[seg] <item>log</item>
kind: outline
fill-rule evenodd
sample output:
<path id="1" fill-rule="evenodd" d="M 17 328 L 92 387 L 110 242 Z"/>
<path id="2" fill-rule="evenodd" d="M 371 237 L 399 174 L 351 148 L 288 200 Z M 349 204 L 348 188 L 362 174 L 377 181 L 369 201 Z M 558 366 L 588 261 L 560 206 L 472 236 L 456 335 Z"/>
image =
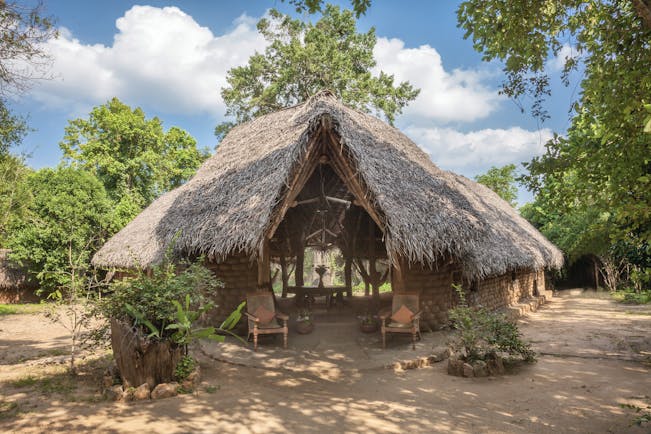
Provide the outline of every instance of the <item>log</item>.
<path id="1" fill-rule="evenodd" d="M 177 364 L 183 356 L 183 349 L 169 341 L 159 341 L 148 339 L 129 325 L 116 319 L 111 319 L 111 343 L 115 360 L 121 376 L 124 387 L 138 387 L 146 382 L 152 390 L 157 384 L 173 382 L 174 371 Z"/>

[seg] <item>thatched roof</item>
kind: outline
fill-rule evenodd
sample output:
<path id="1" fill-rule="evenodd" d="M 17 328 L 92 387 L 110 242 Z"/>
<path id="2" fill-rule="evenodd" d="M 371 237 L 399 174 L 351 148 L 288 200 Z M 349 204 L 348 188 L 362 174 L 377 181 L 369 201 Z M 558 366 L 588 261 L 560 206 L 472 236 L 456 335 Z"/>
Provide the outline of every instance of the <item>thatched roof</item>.
<path id="1" fill-rule="evenodd" d="M 18 289 L 36 287 L 36 282 L 32 279 L 31 279 L 25 270 L 10 261 L 8 255 L 9 257 L 10 249 L 0 249 L 0 290 Z"/>
<path id="2" fill-rule="evenodd" d="M 311 139 L 325 116 L 357 171 L 357 175 L 367 190 L 366 197 L 382 220 L 385 242 L 390 257 L 402 256 L 418 262 L 433 263 L 443 256 L 453 256 L 463 264 L 464 275 L 471 278 L 504 273 L 512 269 L 560 267 L 563 261 L 561 252 L 505 202 L 489 189 L 466 178 L 437 168 L 427 154 L 401 132 L 375 117 L 346 107 L 327 92 L 322 92 L 303 104 L 263 116 L 233 129 L 223 140 L 214 156 L 204 163 L 193 178 L 184 185 L 161 196 L 101 248 L 92 260 L 96 266 L 124 267 L 147 266 L 161 261 L 167 245 L 177 236 L 174 244 L 177 254 L 203 254 L 217 258 L 238 252 L 256 255 L 287 192 L 287 187 L 301 166 Z"/>

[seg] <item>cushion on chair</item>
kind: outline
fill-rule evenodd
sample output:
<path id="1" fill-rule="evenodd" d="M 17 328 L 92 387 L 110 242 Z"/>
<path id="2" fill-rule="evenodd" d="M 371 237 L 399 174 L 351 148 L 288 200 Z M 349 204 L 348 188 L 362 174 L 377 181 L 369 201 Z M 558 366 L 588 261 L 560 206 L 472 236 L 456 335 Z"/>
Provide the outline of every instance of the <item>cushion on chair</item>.
<path id="1" fill-rule="evenodd" d="M 411 322 L 414 313 L 408 308 L 404 305 L 402 305 L 391 317 L 392 320 L 398 323 L 406 324 Z"/>
<path id="2" fill-rule="evenodd" d="M 275 316 L 275 312 L 271 311 L 265 307 L 261 305 L 256 310 L 253 314 L 257 319 L 258 317 L 259 322 L 261 325 L 265 325 L 269 324 L 273 320 Z"/>

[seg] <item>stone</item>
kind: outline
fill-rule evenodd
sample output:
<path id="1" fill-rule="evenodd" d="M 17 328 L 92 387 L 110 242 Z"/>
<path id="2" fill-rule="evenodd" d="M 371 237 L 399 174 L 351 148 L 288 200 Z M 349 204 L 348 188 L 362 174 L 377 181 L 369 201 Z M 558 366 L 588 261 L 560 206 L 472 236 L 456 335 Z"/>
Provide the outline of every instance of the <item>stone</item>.
<path id="1" fill-rule="evenodd" d="M 459 376 L 463 376 L 463 368 L 464 362 L 456 357 L 457 356 L 451 356 L 448 360 L 448 374 L 450 375 Z"/>
<path id="2" fill-rule="evenodd" d="M 174 383 L 162 383 L 157 385 L 151 393 L 151 399 L 161 399 L 175 396 L 179 393 L 177 390 L 179 386 L 178 383 L 172 382 Z"/>
<path id="3" fill-rule="evenodd" d="M 462 367 L 463 369 L 463 376 L 466 377 L 470 378 L 474 377 L 474 370 L 472 365 L 468 363 L 463 363 Z"/>
<path id="4" fill-rule="evenodd" d="M 444 360 L 450 357 L 450 351 L 448 347 L 444 346 L 438 346 L 433 348 L 432 353 L 430 357 L 434 362 L 439 362 Z"/>
<path id="5" fill-rule="evenodd" d="M 135 388 L 131 387 L 130 387 L 126 389 L 125 388 L 122 396 L 122 400 L 125 401 L 129 402 L 134 400 Z"/>
<path id="6" fill-rule="evenodd" d="M 492 358 L 487 361 L 487 368 L 489 372 L 489 375 L 495 376 L 499 375 L 503 375 L 505 373 L 505 369 L 503 363 L 502 358 L 496 355 L 495 358 Z"/>
<path id="7" fill-rule="evenodd" d="M 147 383 L 143 383 L 143 384 L 136 388 L 134 394 L 134 399 L 137 400 L 142 400 L 149 399 L 151 394 L 149 384 Z"/>
<path id="8" fill-rule="evenodd" d="M 473 372 L 475 377 L 485 377 L 489 376 L 489 373 L 486 362 L 481 360 L 479 360 L 473 363 Z"/>
<path id="9" fill-rule="evenodd" d="M 187 379 L 181 383 L 182 394 L 183 393 L 190 393 L 195 389 L 195 385 L 191 380 Z"/>
<path id="10" fill-rule="evenodd" d="M 200 367 L 198 364 L 193 371 L 187 376 L 186 380 L 190 381 L 195 387 L 199 384 L 201 377 L 201 372 Z"/>
<path id="11" fill-rule="evenodd" d="M 105 389 L 104 391 L 104 395 L 105 399 L 113 401 L 118 401 L 122 399 L 123 395 L 123 389 L 121 385 L 116 385 Z"/>

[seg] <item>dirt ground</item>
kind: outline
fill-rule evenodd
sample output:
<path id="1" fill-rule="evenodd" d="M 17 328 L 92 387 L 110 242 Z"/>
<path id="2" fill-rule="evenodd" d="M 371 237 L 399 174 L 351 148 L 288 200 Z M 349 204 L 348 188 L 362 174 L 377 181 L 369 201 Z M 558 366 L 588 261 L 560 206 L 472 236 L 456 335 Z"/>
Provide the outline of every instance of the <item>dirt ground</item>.
<path id="1" fill-rule="evenodd" d="M 501 378 L 467 379 L 447 376 L 445 362 L 427 368 L 398 372 L 386 369 L 346 373 L 336 377 L 316 372 L 273 371 L 218 363 L 206 358 L 201 359 L 204 383 L 197 393 L 151 402 L 116 403 L 103 401 L 98 391 L 106 357 L 90 356 L 82 361 L 81 377 L 73 382 L 64 374 L 65 366 L 58 363 L 66 344 L 65 331 L 38 315 L 8 315 L 0 318 L 0 432 L 207 432 L 265 433 L 270 432 L 347 432 L 558 433 L 649 433 L 651 426 L 629 426 L 634 414 L 619 404 L 648 404 L 651 393 L 651 306 L 630 306 L 618 304 L 607 298 L 575 294 L 566 293 L 521 321 L 523 331 L 541 354 L 536 364 L 519 366 Z"/>

